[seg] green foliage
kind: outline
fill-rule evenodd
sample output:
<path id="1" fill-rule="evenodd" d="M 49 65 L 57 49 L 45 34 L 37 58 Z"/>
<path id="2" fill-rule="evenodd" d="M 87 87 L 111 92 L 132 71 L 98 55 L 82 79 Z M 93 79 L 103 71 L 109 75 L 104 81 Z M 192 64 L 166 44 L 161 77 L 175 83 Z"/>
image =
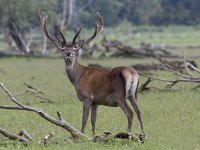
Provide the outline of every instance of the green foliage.
<path id="1" fill-rule="evenodd" d="M 199 24 L 200 22 L 200 17 L 198 14 L 200 13 L 199 4 L 200 6 L 200 1 L 198 0 L 162 0 L 160 1 L 161 7 L 162 9 L 160 13 L 155 16 L 153 22 L 151 23 L 158 24 L 186 24 L 184 25 Z"/>
<path id="2" fill-rule="evenodd" d="M 199 10 L 200 1 L 198 0 L 135 0 L 91 0 L 91 3 L 85 9 L 79 10 L 89 1 L 84 1 L 76 0 L 76 9 L 74 11 L 78 25 L 82 24 L 87 27 L 93 28 L 94 26 L 96 16 L 95 13 L 96 11 L 100 11 L 103 16 L 104 16 L 105 26 L 110 26 L 115 27 L 123 21 L 125 20 L 135 25 L 163 25 L 174 24 L 195 25 L 200 23 L 200 15 L 199 17 L 200 9 Z M 57 1 L 46 0 L 0 0 L 0 27 L 2 28 L 6 26 L 11 22 L 14 22 L 23 29 L 24 28 L 33 27 L 38 25 L 36 14 L 39 9 L 43 9 L 47 12 L 49 16 L 53 16 L 54 22 L 59 22 L 61 19 L 63 7 L 63 0 L 55 0 Z M 69 14 L 69 9 L 67 6 L 67 18 Z M 70 27 L 74 27 L 73 23 Z"/>
<path id="3" fill-rule="evenodd" d="M 91 26 L 91 22 L 90 18 L 94 18 L 93 13 L 97 11 L 101 12 L 105 19 L 105 25 L 108 26 L 113 26 L 117 25 L 120 21 L 126 20 L 132 23 L 132 24 L 141 25 L 147 24 L 158 25 L 179 24 L 190 25 L 194 24 L 198 24 L 200 23 L 199 10 L 200 1 L 198 0 L 192 0 L 194 1 L 188 0 L 122 0 L 114 0 L 110 1 L 102 0 L 100 1 L 95 1 L 86 9 L 79 14 L 79 18 L 80 22 L 84 22 L 87 26 Z M 79 5 L 79 7 L 77 9 L 81 7 Z M 87 14 L 87 16 L 84 15 Z"/>
<path id="4" fill-rule="evenodd" d="M 37 13 L 39 10 L 43 10 L 45 9 L 51 14 L 50 12 L 54 12 L 52 10 L 52 2 L 49 0 L 42 1 L 40 0 L 5 0 L 0 0 L 0 26 L 4 28 L 6 28 L 10 23 L 14 23 L 14 24 L 22 29 L 32 27 L 38 25 Z"/>
<path id="5" fill-rule="evenodd" d="M 123 2 L 119 0 L 115 0 L 115 2 L 111 1 L 103 0 L 99 1 L 97 1 L 91 5 L 92 6 L 88 8 L 87 11 L 90 12 L 91 16 L 92 14 L 94 19 L 94 17 L 97 17 L 93 14 L 97 11 L 101 12 L 102 16 L 106 16 L 104 18 L 104 20 L 106 26 L 110 26 L 117 25 L 121 20 L 116 16 L 119 16 L 120 10 L 124 7 L 125 7 L 124 3 Z M 85 22 L 87 22 L 92 18 L 83 18 Z M 93 28 L 94 24 L 94 20 L 91 25 Z"/>

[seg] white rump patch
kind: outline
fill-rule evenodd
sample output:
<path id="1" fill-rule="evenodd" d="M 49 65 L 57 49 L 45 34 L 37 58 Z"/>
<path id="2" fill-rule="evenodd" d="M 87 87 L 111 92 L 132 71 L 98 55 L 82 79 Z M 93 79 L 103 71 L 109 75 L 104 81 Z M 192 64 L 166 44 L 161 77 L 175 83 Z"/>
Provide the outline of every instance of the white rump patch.
<path id="1" fill-rule="evenodd" d="M 133 76 L 130 74 L 129 74 L 126 80 L 126 98 L 129 98 L 130 96 L 134 96 L 137 88 L 137 84 L 138 84 L 137 80 L 134 80 Z"/>
<path id="2" fill-rule="evenodd" d="M 130 96 L 133 96 L 131 95 L 135 96 L 136 91 L 138 83 L 137 79 L 136 81 L 135 79 L 132 83 L 132 85 L 130 91 Z"/>
<path id="3" fill-rule="evenodd" d="M 126 80 L 126 97 L 127 99 L 130 95 L 132 85 L 133 79 L 133 77 L 129 74 Z"/>

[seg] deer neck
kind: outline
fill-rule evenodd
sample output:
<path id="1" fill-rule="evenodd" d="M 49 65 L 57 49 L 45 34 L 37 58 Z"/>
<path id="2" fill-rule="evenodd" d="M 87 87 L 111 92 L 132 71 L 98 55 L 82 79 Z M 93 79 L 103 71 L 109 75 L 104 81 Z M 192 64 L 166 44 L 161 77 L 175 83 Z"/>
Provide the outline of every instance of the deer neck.
<path id="1" fill-rule="evenodd" d="M 85 67 L 79 63 L 76 57 L 75 57 L 71 65 L 67 65 L 65 62 L 65 70 L 70 81 L 73 85 L 75 85 L 83 73 Z"/>

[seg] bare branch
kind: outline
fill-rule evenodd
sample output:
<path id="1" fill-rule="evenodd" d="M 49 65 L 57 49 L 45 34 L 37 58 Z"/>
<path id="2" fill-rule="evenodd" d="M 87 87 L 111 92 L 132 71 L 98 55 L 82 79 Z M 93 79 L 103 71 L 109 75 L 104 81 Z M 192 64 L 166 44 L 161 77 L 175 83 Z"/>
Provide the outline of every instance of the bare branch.
<path id="1" fill-rule="evenodd" d="M 37 88 L 33 86 L 26 82 L 22 83 L 27 86 L 27 87 L 36 91 L 39 93 L 44 94 L 44 92 Z"/>
<path id="2" fill-rule="evenodd" d="M 9 90 L 2 84 L 4 83 L 0 83 L 0 85 L 2 88 L 10 98 L 13 102 L 22 108 L 30 111 L 32 111 L 34 110 L 30 107 L 26 106 L 22 104 L 18 101 L 16 100 L 14 96 L 9 92 L 11 91 L 7 91 Z"/>
<path id="3" fill-rule="evenodd" d="M 195 87 L 191 89 L 194 90 L 198 88 L 200 88 L 200 85 L 197 85 L 199 86 L 195 86 Z"/>
<path id="4" fill-rule="evenodd" d="M 185 49 L 184 52 L 184 65 L 186 70 L 191 77 L 195 77 L 194 76 L 190 71 L 187 65 L 186 64 L 186 58 Z"/>
<path id="5" fill-rule="evenodd" d="M 63 0 L 63 4 L 62 17 L 61 26 L 61 30 L 64 30 L 64 26 L 66 21 L 67 9 L 67 0 Z"/>
<path id="6" fill-rule="evenodd" d="M 171 88 L 180 81 L 177 80 L 173 82 L 172 83 L 167 85 L 165 88 Z"/>
<path id="7" fill-rule="evenodd" d="M 16 99 L 10 92 L 3 84 L 4 83 L 0 83 L 0 85 L 2 88 L 14 103 L 18 105 L 21 109 L 17 109 L 19 108 L 15 107 L 14 106 L 15 110 L 20 110 L 31 111 L 36 113 L 46 120 L 54 124 L 63 128 L 69 132 L 70 132 L 70 133 L 74 139 L 80 139 L 84 138 L 83 139 L 87 138 L 87 136 L 83 134 L 63 119 L 61 120 L 57 120 L 55 119 L 47 113 L 41 109 L 39 108 L 30 107 L 22 104 L 17 100 Z M 4 107 L 5 109 L 5 106 Z"/>
<path id="8" fill-rule="evenodd" d="M 87 3 L 82 6 L 78 11 L 79 14 L 81 12 L 91 4 L 93 0 L 88 0 Z"/>
<path id="9" fill-rule="evenodd" d="M 22 136 L 30 141 L 32 141 L 32 138 L 25 129 L 23 129 L 17 134 L 20 136 Z"/>
<path id="10" fill-rule="evenodd" d="M 35 97 L 42 99 L 42 100 L 39 101 L 42 103 L 54 103 L 54 102 L 47 98 L 33 94 Z"/>
<path id="11" fill-rule="evenodd" d="M 139 72 L 140 75 L 144 77 L 148 78 L 152 80 L 156 80 L 166 82 L 174 82 L 174 80 L 170 80 L 162 78 L 151 76 L 146 75 L 141 72 Z"/>
<path id="12" fill-rule="evenodd" d="M 200 78 L 196 78 L 189 76 L 188 76 L 177 71 L 171 69 L 164 64 L 162 64 L 162 67 L 167 71 L 174 73 L 174 74 L 187 79 L 198 79 Z"/>
<path id="13" fill-rule="evenodd" d="M 1 134 L 10 139 L 11 140 L 17 140 L 21 142 L 27 142 L 25 143 L 32 141 L 30 139 L 19 135 L 15 134 L 9 132 L 4 129 L 3 130 L 0 126 L 0 134 Z"/>
<path id="14" fill-rule="evenodd" d="M 27 52 L 30 52 L 30 46 L 33 40 L 33 33 L 32 28 L 28 29 L 30 30 L 30 37 L 26 45 L 26 48 Z"/>
<path id="15" fill-rule="evenodd" d="M 60 112 L 57 112 L 57 115 L 60 121 L 64 121 L 64 120 Z"/>
<path id="16" fill-rule="evenodd" d="M 2 105 L 1 107 L 0 105 L 0 109 L 5 109 L 18 110 L 23 110 L 25 109 L 18 106 L 14 106 Z"/>
<path id="17" fill-rule="evenodd" d="M 164 88 L 171 88 L 175 85 L 180 82 L 184 82 L 191 83 L 189 82 L 194 83 L 200 83 L 200 78 L 182 78 L 174 80 L 167 79 L 151 76 L 143 74 L 145 73 L 139 72 L 140 75 L 146 78 L 148 78 L 148 79 L 146 82 L 146 83 L 150 84 L 147 82 L 149 82 L 148 80 L 156 80 L 159 81 L 163 82 L 167 82 L 169 84 Z M 196 88 L 192 88 L 194 89 L 198 88 L 198 85 Z"/>
<path id="18" fill-rule="evenodd" d="M 194 70 L 199 73 L 200 73 L 200 69 L 196 68 L 195 66 L 188 62 L 186 62 L 186 65 L 189 66 Z"/>
<path id="19" fill-rule="evenodd" d="M 47 38 L 43 32 L 44 36 L 43 43 L 43 49 L 42 54 L 45 54 L 47 49 Z"/>
<path id="20" fill-rule="evenodd" d="M 148 78 L 146 82 L 141 85 L 140 89 L 141 93 L 144 93 L 142 92 L 146 90 L 150 88 L 147 88 L 147 84 L 148 86 L 149 84 L 152 80 L 153 79 Z"/>

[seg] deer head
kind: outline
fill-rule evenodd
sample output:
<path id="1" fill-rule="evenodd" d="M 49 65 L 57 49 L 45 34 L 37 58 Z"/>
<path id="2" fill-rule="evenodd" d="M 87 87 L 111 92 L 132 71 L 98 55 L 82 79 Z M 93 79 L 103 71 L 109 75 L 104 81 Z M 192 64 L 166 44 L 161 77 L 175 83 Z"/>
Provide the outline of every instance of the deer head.
<path id="1" fill-rule="evenodd" d="M 55 26 L 56 36 L 52 36 L 49 32 L 47 28 L 47 21 L 48 17 L 44 11 L 39 11 L 38 14 L 39 22 L 44 33 L 50 41 L 52 41 L 55 45 L 62 53 L 63 54 L 66 65 L 71 65 L 73 62 L 79 49 L 85 44 L 87 44 L 91 42 L 96 36 L 99 33 L 103 30 L 103 17 L 97 11 L 97 19 L 94 34 L 89 38 L 85 40 L 86 39 L 84 39 L 77 41 L 77 37 L 78 37 L 81 31 L 81 27 L 75 35 L 71 43 L 67 43 L 65 38 L 63 34 L 57 25 Z"/>

